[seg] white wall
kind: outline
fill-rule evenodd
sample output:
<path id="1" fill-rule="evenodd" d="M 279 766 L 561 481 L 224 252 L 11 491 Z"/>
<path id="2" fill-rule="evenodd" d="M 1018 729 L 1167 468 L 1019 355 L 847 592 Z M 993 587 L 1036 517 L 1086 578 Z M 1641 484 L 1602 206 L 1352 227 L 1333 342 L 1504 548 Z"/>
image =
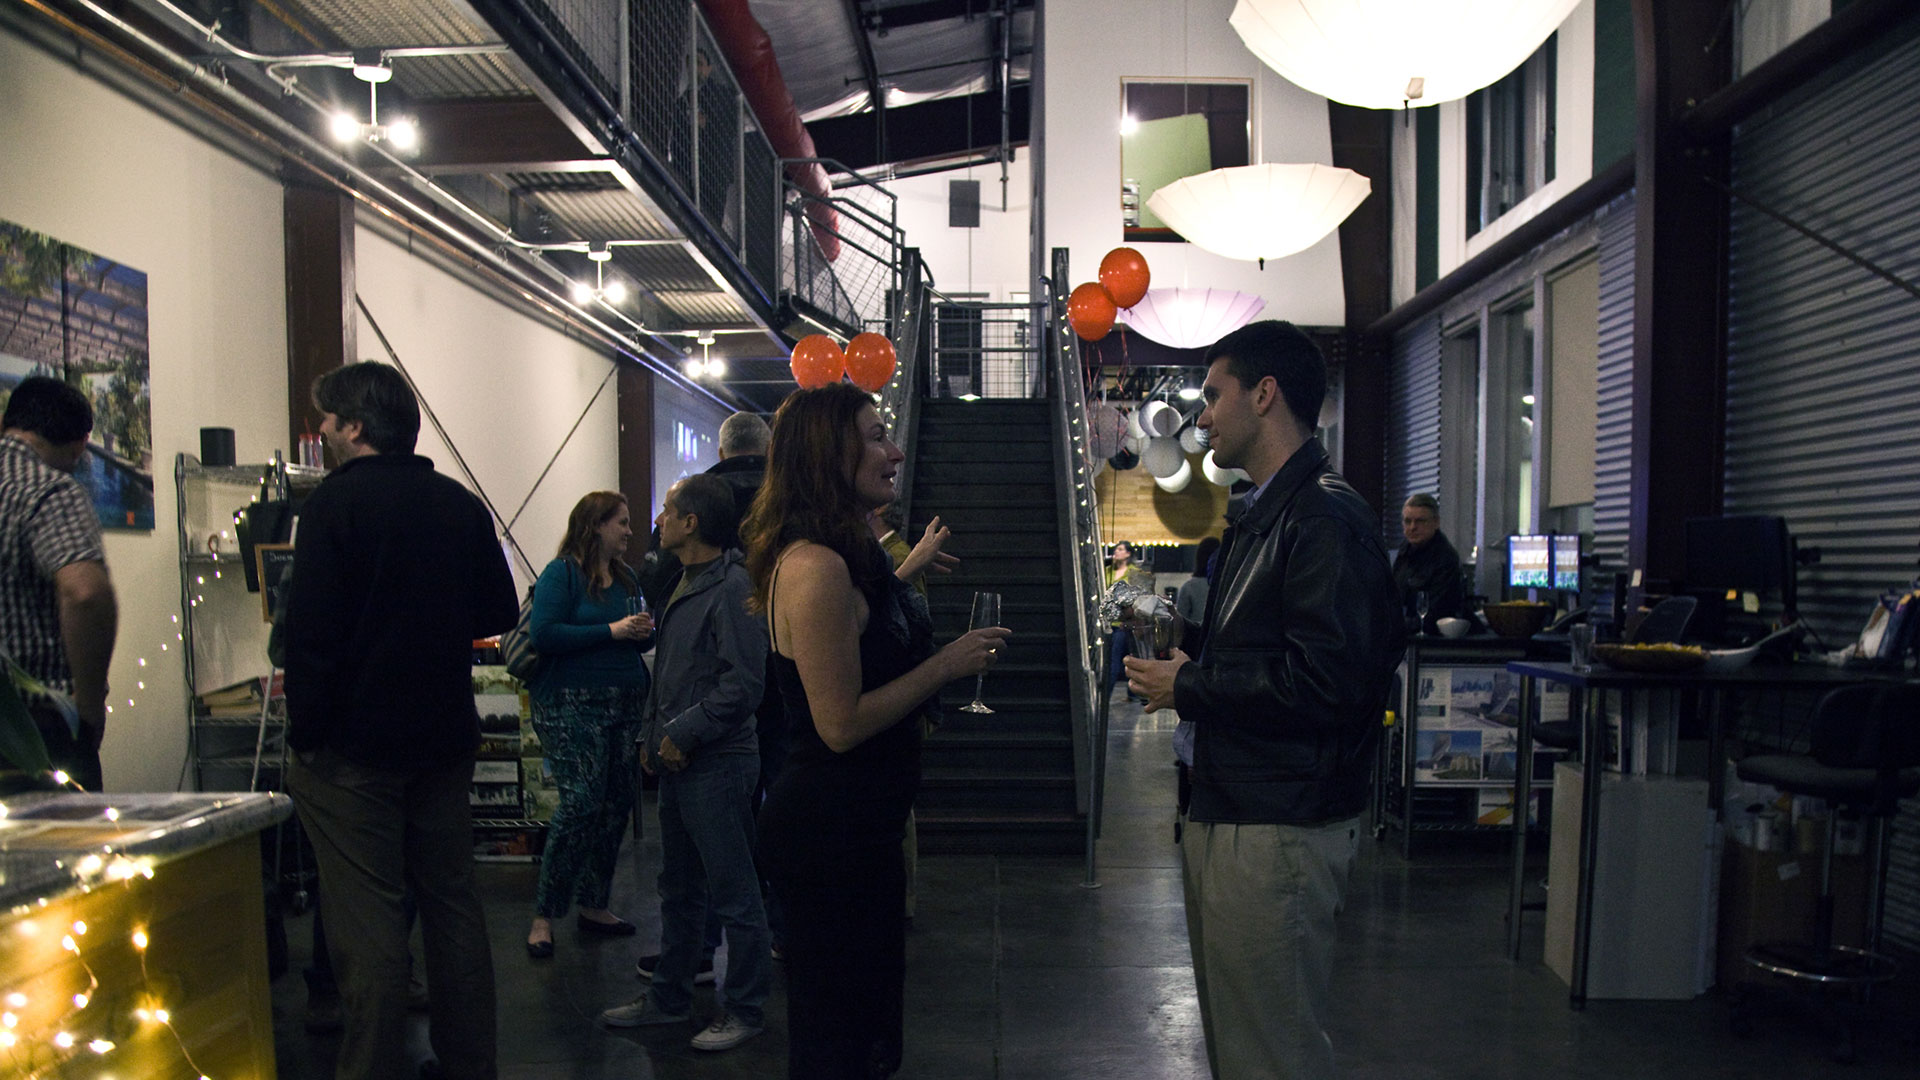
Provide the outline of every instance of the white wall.
<path id="1" fill-rule="evenodd" d="M 287 423 L 281 186 L 273 176 L 251 167 L 16 38 L 0 35 L 0 217 L 112 258 L 147 273 L 156 528 L 150 532 L 108 531 L 105 549 L 121 608 L 103 763 L 108 786 L 115 790 L 173 790 L 179 778 L 187 749 L 184 678 L 178 641 L 179 581 L 173 461 L 179 451 L 197 454 L 200 426 L 232 427 L 240 460 L 263 460 L 284 442 Z"/>
<path id="2" fill-rule="evenodd" d="M 1737 8 L 1739 31 L 1737 38 L 1736 77 L 1746 74 L 1830 17 L 1832 8 L 1832 0 L 1749 0 Z"/>
<path id="3" fill-rule="evenodd" d="M 1029 292 L 1029 226 L 1032 184 L 1028 149 L 1019 149 L 1008 167 L 1007 208 L 1001 211 L 1000 167 L 990 164 L 889 181 L 882 185 L 898 197 L 897 212 L 908 246 L 918 246 L 939 290 L 945 293 L 985 293 L 991 302 L 1007 302 L 1015 298 L 1011 294 Z M 949 182 L 966 178 L 980 181 L 980 224 L 978 228 L 955 228 L 948 225 Z"/>
<path id="4" fill-rule="evenodd" d="M 618 490 L 617 392 L 612 384 L 602 392 L 536 492 L 534 483 L 611 369 L 611 361 L 599 352 L 513 310 L 363 224 L 356 232 L 357 286 L 360 295 L 498 512 L 511 519 L 531 491 L 532 496 L 513 532 L 537 573 L 558 547 L 572 506 L 589 490 Z M 444 473 L 466 482 L 446 444 L 424 418 L 418 449 Z M 389 360 L 363 315 L 356 335 L 361 359 Z M 510 555 L 520 586 L 531 584 L 522 565 Z M 633 507 L 638 532 L 651 511 Z"/>
<path id="5" fill-rule="evenodd" d="M 1071 285 L 1095 278 L 1101 256 L 1121 243 L 1119 122 L 1122 78 L 1246 78 L 1255 82 L 1254 163 L 1332 163 L 1326 100 L 1297 87 L 1259 63 L 1227 23 L 1234 0 L 1192 0 L 1187 4 L 1154 0 L 1051 0 L 1042 7 L 1048 53 L 1044 62 L 1046 246 L 1070 248 Z M 1186 244 L 1134 244 L 1147 259 L 1155 286 L 1225 288 L 1262 296 L 1268 303 L 1261 316 L 1310 325 L 1342 325 L 1345 315 L 1337 236 L 1332 235 L 1307 251 L 1268 263 L 1263 272 L 1255 263 L 1223 259 Z M 1376 178 L 1374 198 L 1390 197 L 1384 178 Z"/>

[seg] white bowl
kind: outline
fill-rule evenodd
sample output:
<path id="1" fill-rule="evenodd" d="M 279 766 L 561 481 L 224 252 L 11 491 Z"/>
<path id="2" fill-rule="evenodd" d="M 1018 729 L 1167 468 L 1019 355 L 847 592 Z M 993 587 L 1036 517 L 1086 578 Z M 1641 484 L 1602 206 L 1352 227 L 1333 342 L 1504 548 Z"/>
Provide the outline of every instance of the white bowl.
<path id="1" fill-rule="evenodd" d="M 1761 651 L 1761 644 L 1756 644 L 1741 649 L 1721 650 L 1707 650 L 1707 657 L 1700 670 L 1711 673 L 1724 673 L 1740 670 L 1749 665 Z"/>
<path id="2" fill-rule="evenodd" d="M 1449 638 L 1460 638 L 1466 636 L 1472 628 L 1472 623 L 1467 619 L 1452 617 L 1436 620 L 1436 628 L 1442 636 Z"/>

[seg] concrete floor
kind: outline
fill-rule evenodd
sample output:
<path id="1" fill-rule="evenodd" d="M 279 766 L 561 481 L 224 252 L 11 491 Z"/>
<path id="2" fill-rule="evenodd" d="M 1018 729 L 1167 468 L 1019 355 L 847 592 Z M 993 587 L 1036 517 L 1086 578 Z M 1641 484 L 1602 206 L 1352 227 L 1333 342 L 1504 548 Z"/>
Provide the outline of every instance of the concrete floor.
<path id="1" fill-rule="evenodd" d="M 1099 846 L 1098 889 L 1086 889 L 1081 859 L 927 855 L 921 861 L 918 915 L 909 939 L 905 1079 L 1187 1080 L 1207 1075 L 1187 949 L 1176 848 L 1172 844 L 1171 715 L 1143 716 L 1121 696 L 1114 710 L 1105 834 Z M 1465 850 L 1435 842 L 1406 861 L 1391 844 L 1364 843 L 1347 910 L 1341 920 L 1333 1038 L 1344 1074 L 1357 1080 L 1545 1077 L 1698 1080 L 1920 1076 L 1920 997 L 1910 976 L 1875 1004 L 1880 1029 L 1862 1037 L 1858 1065 L 1835 1065 L 1811 1027 L 1789 1017 L 1742 1041 L 1729 1035 L 1725 1002 L 1715 993 L 1690 1002 L 1593 1002 L 1583 1013 L 1568 1010 L 1564 985 L 1541 963 L 1541 918 L 1533 913 L 1522 963 L 1506 960 L 1504 918 L 1508 863 L 1505 848 Z M 536 870 L 526 865 L 481 865 L 499 992 L 502 1078 L 784 1078 L 784 985 L 776 980 L 767 1034 L 727 1053 L 696 1055 L 686 1044 L 694 1029 L 671 1027 L 609 1033 L 594 1021 L 599 1010 L 639 994 L 632 960 L 657 942 L 658 909 L 651 901 L 657 842 L 629 844 L 613 908 L 641 926 L 638 939 L 584 939 L 563 924 L 554 960 L 531 962 L 522 947 Z M 293 1080 L 331 1076 L 334 1039 L 308 1036 L 301 1026 L 308 919 L 289 919 L 293 968 L 273 985 L 280 1076 Z M 712 993 L 701 987 L 695 1017 L 712 1012 Z M 423 1019 L 416 1037 L 418 1056 L 427 1056 Z M 648 806 L 648 837 L 658 835 Z"/>

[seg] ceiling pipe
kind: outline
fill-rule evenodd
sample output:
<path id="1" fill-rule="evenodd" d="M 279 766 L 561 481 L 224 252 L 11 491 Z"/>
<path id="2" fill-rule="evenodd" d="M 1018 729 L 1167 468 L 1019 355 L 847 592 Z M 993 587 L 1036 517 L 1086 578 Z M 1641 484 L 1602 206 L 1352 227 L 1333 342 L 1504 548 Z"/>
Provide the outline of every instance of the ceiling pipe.
<path id="1" fill-rule="evenodd" d="M 388 216 L 405 221 L 396 209 L 439 235 L 435 238 L 509 279 L 523 297 L 576 324 L 657 373 L 664 374 L 728 407 L 732 404 L 684 378 L 674 362 L 654 356 L 649 345 L 676 359 L 682 352 L 647 332 L 628 334 L 569 302 L 554 287 L 528 273 L 528 267 L 506 260 L 494 250 L 331 149 L 311 135 L 92 0 L 74 0 L 81 7 L 122 34 L 173 71 L 174 92 L 192 88 L 209 109 L 217 102 L 232 112 L 213 111 L 272 145 L 277 152 L 320 174 Z M 168 77 L 40 0 L 22 1 L 71 33 L 95 42 L 104 54 L 119 58 L 156 77 Z M 540 260 L 531 265 L 564 281 L 566 276 Z M 341 183 L 340 176 L 352 177 L 361 188 Z"/>
<path id="2" fill-rule="evenodd" d="M 811 136 L 800 117 L 779 68 L 771 40 L 750 11 L 747 0 L 700 0 L 700 7 L 733 74 L 776 154 L 783 159 L 812 159 L 818 156 Z M 785 166 L 790 182 L 808 196 L 804 207 L 814 236 L 827 260 L 832 261 L 839 257 L 838 214 L 830 203 L 831 190 L 825 168 L 815 161 L 788 161 Z"/>

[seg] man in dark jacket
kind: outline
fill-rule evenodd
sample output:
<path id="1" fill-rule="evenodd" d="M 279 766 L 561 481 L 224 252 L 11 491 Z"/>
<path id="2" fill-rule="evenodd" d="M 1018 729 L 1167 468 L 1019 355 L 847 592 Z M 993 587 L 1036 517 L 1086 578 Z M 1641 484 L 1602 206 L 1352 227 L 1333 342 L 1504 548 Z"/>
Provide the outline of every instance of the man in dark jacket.
<path id="1" fill-rule="evenodd" d="M 1257 486 L 1227 530 L 1206 609 L 1206 649 L 1197 663 L 1176 649 L 1171 661 L 1126 660 L 1131 688 L 1148 696 L 1147 712 L 1172 706 L 1195 727 L 1191 806 L 1182 842 L 1188 926 L 1209 1061 L 1215 1078 L 1332 1077 L 1334 1056 L 1326 1032 L 1336 912 L 1342 904 L 1370 782 L 1372 755 L 1405 635 L 1375 512 L 1328 465 L 1326 452 L 1312 435 L 1325 390 L 1325 364 L 1311 340 L 1289 323 L 1265 321 L 1238 330 L 1211 347 L 1200 422 L 1222 467 L 1246 469 Z"/>
<path id="2" fill-rule="evenodd" d="M 1431 494 L 1417 493 L 1407 498 L 1402 511 L 1402 529 L 1406 542 L 1395 554 L 1392 565 L 1393 577 L 1401 598 L 1405 615 L 1420 618 L 1419 595 L 1425 592 L 1427 602 L 1421 632 L 1436 633 L 1438 619 L 1464 615 L 1466 606 L 1461 564 L 1456 550 L 1438 526 L 1438 502 Z"/>
<path id="3" fill-rule="evenodd" d="M 471 682 L 471 641 L 512 627 L 518 600 L 487 509 L 471 493 L 412 452 L 419 427 L 419 407 L 400 373 L 371 361 L 337 369 L 316 382 L 313 397 L 324 418 L 320 430 L 340 463 L 308 499 L 300 515 L 288 605 L 300 615 L 287 626 L 286 682 L 290 743 L 295 755 L 287 783 L 319 861 L 321 902 L 345 1017 L 336 1075 L 357 1078 L 411 1077 L 416 1067 L 407 1057 L 408 923 L 401 899 L 411 885 L 424 931 L 426 971 L 431 988 L 430 1039 L 443 1075 L 460 1080 L 491 1080 L 496 1075 L 495 996 L 487 933 L 473 878 L 469 795 L 479 731 Z"/>

